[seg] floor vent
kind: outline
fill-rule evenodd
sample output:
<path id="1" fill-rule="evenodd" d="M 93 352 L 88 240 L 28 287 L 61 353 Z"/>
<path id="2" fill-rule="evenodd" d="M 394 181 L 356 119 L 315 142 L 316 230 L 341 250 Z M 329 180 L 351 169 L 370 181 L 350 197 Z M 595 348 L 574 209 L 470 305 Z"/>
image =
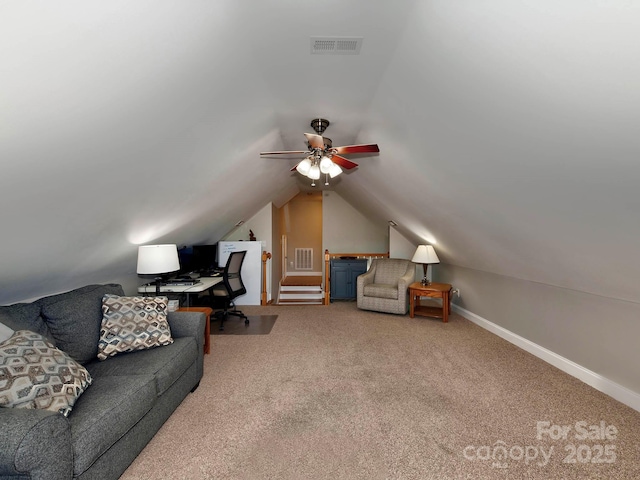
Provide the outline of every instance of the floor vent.
<path id="1" fill-rule="evenodd" d="M 313 248 L 295 248 L 295 270 L 313 270 Z"/>
<path id="2" fill-rule="evenodd" d="M 311 54 L 344 55 L 359 55 L 362 44 L 363 37 L 311 37 Z"/>

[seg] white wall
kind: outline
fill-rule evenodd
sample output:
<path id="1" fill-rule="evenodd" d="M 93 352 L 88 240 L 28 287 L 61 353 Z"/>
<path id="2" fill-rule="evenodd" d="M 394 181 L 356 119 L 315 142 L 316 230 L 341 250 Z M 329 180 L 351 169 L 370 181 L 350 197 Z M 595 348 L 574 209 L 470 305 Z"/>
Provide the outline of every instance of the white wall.
<path id="1" fill-rule="evenodd" d="M 389 227 L 389 254 L 391 258 L 411 259 L 417 247 L 414 243 L 410 241 L 393 227 Z"/>
<path id="2" fill-rule="evenodd" d="M 453 297 L 453 302 L 468 311 L 573 363 L 577 370 L 596 380 L 591 385 L 635 408 L 640 411 L 640 377 L 637 373 L 637 367 L 640 363 L 640 351 L 637 347 L 637 340 L 640 336 L 640 304 L 560 287 L 452 265 L 440 264 L 434 272 L 436 281 L 450 283 L 460 290 L 460 298 Z"/>
<path id="3" fill-rule="evenodd" d="M 323 198 L 323 247 L 331 252 L 342 253 L 387 253 L 389 249 L 389 238 L 386 223 L 373 221 L 366 217 L 352 206 L 337 193 L 325 191 Z"/>
<path id="4" fill-rule="evenodd" d="M 391 226 L 389 228 L 389 254 L 391 258 L 411 259 L 415 252 L 417 245 L 410 241 L 395 228 Z M 416 264 L 416 272 L 415 279 L 418 280 L 423 278 L 423 268 L 421 264 Z M 431 280 L 433 266 L 430 266 L 428 275 Z"/>

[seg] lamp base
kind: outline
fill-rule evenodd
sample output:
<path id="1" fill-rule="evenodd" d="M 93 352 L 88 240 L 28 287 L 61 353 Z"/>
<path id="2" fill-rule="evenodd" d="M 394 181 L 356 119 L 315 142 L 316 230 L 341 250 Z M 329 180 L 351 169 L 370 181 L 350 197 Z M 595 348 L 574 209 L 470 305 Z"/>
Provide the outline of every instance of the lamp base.
<path id="1" fill-rule="evenodd" d="M 424 273 L 421 283 L 423 286 L 427 286 L 431 283 L 429 279 L 428 278 L 428 268 L 429 264 L 423 264 L 423 273 Z"/>
<path id="2" fill-rule="evenodd" d="M 161 292 L 161 289 L 160 291 L 163 282 L 163 278 L 160 276 L 159 276 L 155 278 L 156 294 L 156 296 L 160 296 Z"/>

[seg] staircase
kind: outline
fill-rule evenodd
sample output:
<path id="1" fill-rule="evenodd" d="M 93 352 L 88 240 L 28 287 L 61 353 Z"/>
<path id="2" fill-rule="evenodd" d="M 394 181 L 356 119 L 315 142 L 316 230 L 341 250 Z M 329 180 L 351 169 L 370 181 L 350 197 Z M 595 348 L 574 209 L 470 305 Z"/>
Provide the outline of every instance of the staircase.
<path id="1" fill-rule="evenodd" d="M 302 276 L 296 276 L 294 277 L 288 277 L 281 281 L 278 298 L 278 305 L 322 305 L 324 294 L 321 283 L 322 277 Z"/>

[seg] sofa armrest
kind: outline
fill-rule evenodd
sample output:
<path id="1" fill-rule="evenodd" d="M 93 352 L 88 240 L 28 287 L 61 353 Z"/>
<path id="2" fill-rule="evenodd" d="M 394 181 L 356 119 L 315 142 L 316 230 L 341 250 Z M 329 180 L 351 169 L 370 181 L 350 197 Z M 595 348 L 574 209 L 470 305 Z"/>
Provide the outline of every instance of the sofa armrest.
<path id="1" fill-rule="evenodd" d="M 171 331 L 173 337 L 177 338 L 184 337 L 194 337 L 197 347 L 197 373 L 198 383 L 203 374 L 204 354 L 204 340 L 206 316 L 204 313 L 200 312 L 177 311 L 168 313 L 167 318 Z"/>
<path id="2" fill-rule="evenodd" d="M 167 319 L 173 336 L 177 338 L 190 336 L 195 338 L 198 345 L 199 351 L 203 351 L 205 326 L 206 318 L 205 314 L 201 312 L 187 312 L 177 311 L 175 312 L 168 312 Z"/>
<path id="3" fill-rule="evenodd" d="M 25 475 L 33 480 L 66 479 L 73 478 L 73 453 L 72 449 L 70 425 L 67 418 L 58 413 L 45 410 L 0 408 L 0 477 L 20 475 Z"/>

